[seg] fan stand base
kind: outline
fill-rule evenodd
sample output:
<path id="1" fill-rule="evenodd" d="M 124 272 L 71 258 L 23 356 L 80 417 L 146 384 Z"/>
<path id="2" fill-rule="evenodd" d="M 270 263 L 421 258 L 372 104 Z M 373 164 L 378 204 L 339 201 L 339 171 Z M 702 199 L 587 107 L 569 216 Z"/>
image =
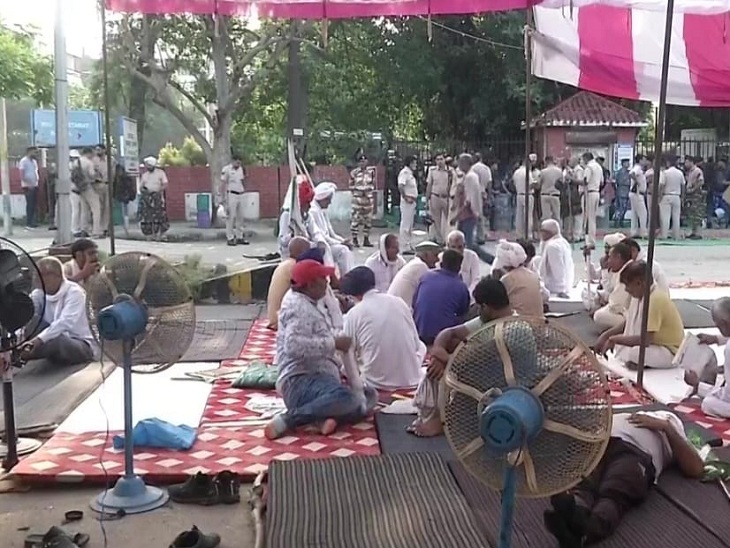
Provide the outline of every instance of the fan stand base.
<path id="1" fill-rule="evenodd" d="M 101 493 L 89 503 L 92 510 L 101 513 L 116 513 L 122 511 L 126 514 L 138 514 L 154 510 L 166 504 L 170 498 L 168 492 L 152 486 L 147 486 L 139 476 L 133 475 L 119 478 L 114 487 Z"/>
<path id="2" fill-rule="evenodd" d="M 40 440 L 25 438 L 17 438 L 17 456 L 23 456 L 34 452 L 43 445 Z M 6 444 L 0 442 L 0 458 L 6 458 L 8 448 Z"/>

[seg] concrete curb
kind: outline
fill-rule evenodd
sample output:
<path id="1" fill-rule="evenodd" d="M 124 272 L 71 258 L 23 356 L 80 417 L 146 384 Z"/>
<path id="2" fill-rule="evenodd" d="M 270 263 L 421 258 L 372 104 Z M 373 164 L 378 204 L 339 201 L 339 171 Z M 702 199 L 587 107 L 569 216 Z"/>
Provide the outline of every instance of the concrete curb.
<path id="1" fill-rule="evenodd" d="M 280 262 L 266 263 L 252 268 L 230 273 L 226 273 L 204 281 L 201 286 L 201 302 L 213 304 L 246 304 L 256 301 L 266 301 L 268 294 L 268 290 L 273 273 Z"/>

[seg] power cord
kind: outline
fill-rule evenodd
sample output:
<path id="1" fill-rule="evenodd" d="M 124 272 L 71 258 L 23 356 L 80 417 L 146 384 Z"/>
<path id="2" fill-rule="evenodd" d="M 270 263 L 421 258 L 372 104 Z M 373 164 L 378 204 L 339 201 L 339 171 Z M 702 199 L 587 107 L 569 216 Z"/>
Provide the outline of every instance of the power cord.
<path id="1" fill-rule="evenodd" d="M 104 463 L 104 456 L 110 435 L 110 424 L 108 415 L 103 404 L 102 398 L 106 380 L 104 373 L 104 342 L 102 338 L 101 344 L 100 367 L 100 374 L 102 381 L 101 385 L 102 389 L 99 394 L 98 402 L 105 419 L 105 434 L 104 443 L 101 447 L 99 458 L 99 465 L 104 475 L 105 493 L 110 487 L 109 475 Z M 106 514 L 104 506 L 105 497 L 101 497 L 101 513 L 98 519 L 103 539 L 103 548 L 108 548 L 108 539 L 104 523 Z"/>

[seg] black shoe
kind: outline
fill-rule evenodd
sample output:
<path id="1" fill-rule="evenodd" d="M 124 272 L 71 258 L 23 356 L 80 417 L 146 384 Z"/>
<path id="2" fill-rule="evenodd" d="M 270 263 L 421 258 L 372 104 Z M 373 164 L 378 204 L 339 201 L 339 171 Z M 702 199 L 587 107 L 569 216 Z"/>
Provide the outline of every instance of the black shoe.
<path id="1" fill-rule="evenodd" d="M 352 243 L 353 247 L 358 248 L 360 247 L 359 241 L 357 236 L 353 236 L 352 241 Z"/>
<path id="2" fill-rule="evenodd" d="M 236 473 L 229 471 L 223 471 L 216 476 L 215 481 L 217 484 L 218 493 L 220 502 L 224 504 L 236 504 L 240 502 L 240 479 Z"/>
<path id="3" fill-rule="evenodd" d="M 57 230 L 57 227 L 53 224 L 51 224 L 48 228 L 49 231 L 53 231 Z"/>
<path id="4" fill-rule="evenodd" d="M 195 526 L 190 530 L 179 534 L 171 544 L 169 548 L 216 548 L 219 546 L 221 539 L 219 535 L 214 533 L 208 534 L 203 533 Z"/>
<path id="5" fill-rule="evenodd" d="M 573 535 L 580 538 L 585 536 L 587 521 L 590 515 L 588 508 L 578 504 L 574 496 L 568 493 L 561 493 L 551 496 L 550 501 L 553 509 L 558 513 Z"/>
<path id="6" fill-rule="evenodd" d="M 585 544 L 582 538 L 578 537 L 572 532 L 563 518 L 558 512 L 549 510 L 544 512 L 543 516 L 545 525 L 547 529 L 558 541 L 560 548 L 582 548 Z"/>
<path id="7" fill-rule="evenodd" d="M 40 548 L 79 548 L 80 545 L 76 543 L 72 537 L 65 532 L 62 528 L 56 526 L 52 526 L 43 537 L 40 544 Z M 86 539 L 86 543 L 88 543 L 88 536 Z M 82 535 L 77 535 L 78 537 Z"/>
<path id="8" fill-rule="evenodd" d="M 364 239 L 363 246 L 366 247 L 370 247 L 368 248 L 374 247 L 372 243 L 370 242 L 369 237 L 365 237 Z"/>
<path id="9" fill-rule="evenodd" d="M 214 505 L 220 502 L 217 483 L 209 475 L 199 472 L 195 475 L 190 477 L 185 483 L 176 485 L 170 486 L 169 490 L 170 498 L 175 502 L 183 504 L 197 504 L 205 506 Z"/>
<path id="10" fill-rule="evenodd" d="M 228 240 L 227 243 L 228 246 L 235 246 L 237 245 L 237 241 L 234 239 L 230 239 L 232 240 Z"/>
<path id="11" fill-rule="evenodd" d="M 236 240 L 236 243 L 239 245 L 249 245 L 250 243 L 249 241 L 244 238 L 240 238 Z"/>

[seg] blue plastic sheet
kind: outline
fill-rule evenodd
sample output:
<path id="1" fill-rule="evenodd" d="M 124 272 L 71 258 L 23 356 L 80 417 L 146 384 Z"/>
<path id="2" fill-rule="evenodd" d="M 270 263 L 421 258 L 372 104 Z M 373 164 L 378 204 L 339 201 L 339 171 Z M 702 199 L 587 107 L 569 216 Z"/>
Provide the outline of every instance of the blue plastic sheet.
<path id="1" fill-rule="evenodd" d="M 177 450 L 188 450 L 193 446 L 197 434 L 196 429 L 186 425 L 182 425 L 176 426 L 156 418 L 142 420 L 136 424 L 133 430 L 132 438 L 133 446 L 161 448 Z M 124 448 L 124 436 L 114 436 L 113 441 L 113 447 L 119 450 Z"/>

